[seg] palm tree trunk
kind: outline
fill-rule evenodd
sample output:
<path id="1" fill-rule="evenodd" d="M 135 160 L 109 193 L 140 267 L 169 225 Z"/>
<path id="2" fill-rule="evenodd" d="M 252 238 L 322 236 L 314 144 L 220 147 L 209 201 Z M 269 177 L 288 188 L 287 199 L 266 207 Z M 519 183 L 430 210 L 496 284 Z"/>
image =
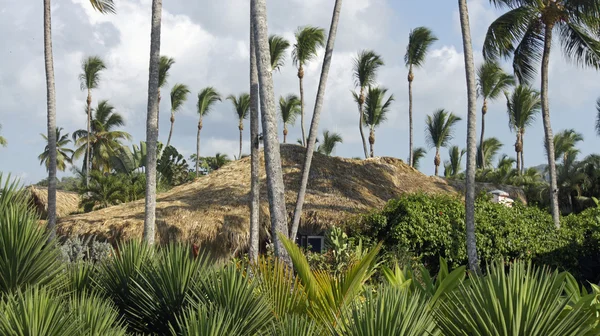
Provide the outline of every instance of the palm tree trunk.
<path id="1" fill-rule="evenodd" d="M 436 147 L 436 154 L 434 158 L 434 165 L 435 169 L 434 172 L 435 176 L 439 176 L 439 172 L 440 158 L 439 149 L 440 148 Z"/>
<path id="2" fill-rule="evenodd" d="M 243 128 L 240 121 L 239 132 L 239 151 L 238 160 L 240 160 L 241 159 L 242 151 L 243 132 Z"/>
<path id="3" fill-rule="evenodd" d="M 412 168 L 413 164 L 413 107 L 412 88 L 412 84 L 414 77 L 413 72 L 413 68 L 412 63 L 409 68 L 408 82 L 409 92 L 409 164 Z"/>
<path id="4" fill-rule="evenodd" d="M 161 25 L 162 0 L 152 0 L 152 7 L 151 35 L 150 48 L 149 75 L 148 92 L 147 125 L 146 133 L 147 151 L 146 178 L 145 213 L 144 223 L 143 240 L 150 245 L 154 244 L 155 236 L 156 191 L 157 163 L 157 149 L 158 127 L 158 92 L 160 47 Z"/>
<path id="5" fill-rule="evenodd" d="M 86 166 L 85 169 L 86 187 L 89 186 L 89 172 L 91 167 L 90 152 L 90 143 L 91 121 L 91 91 L 92 90 L 88 89 L 87 102 L 87 139 L 86 154 L 87 161 L 85 162 Z"/>
<path id="6" fill-rule="evenodd" d="M 197 136 L 196 162 L 195 167 L 196 175 L 196 179 L 199 175 L 199 171 L 200 151 L 200 138 L 202 126 L 202 119 L 201 116 L 197 127 Z"/>
<path id="7" fill-rule="evenodd" d="M 170 146 L 170 144 L 174 127 L 174 123 L 175 119 L 174 112 L 171 112 L 171 116 L 170 120 L 171 124 L 170 126 L 170 130 L 166 147 L 165 148 Z"/>
<path id="8" fill-rule="evenodd" d="M 250 262 L 254 262 L 258 259 L 259 249 L 259 241 L 260 191 L 259 168 L 260 163 L 259 152 L 259 117 L 258 113 L 259 95 L 259 85 L 256 52 L 256 45 L 254 35 L 254 26 L 251 17 L 250 24 L 250 127 L 251 149 L 251 183 L 250 220 L 250 231 L 249 256 Z"/>
<path id="9" fill-rule="evenodd" d="M 47 211 L 48 215 L 47 229 L 49 233 L 49 240 L 55 239 L 56 231 L 56 176 L 57 162 L 56 116 L 55 85 L 53 62 L 52 44 L 51 23 L 51 0 L 44 0 L 44 52 L 47 95 L 47 135 L 49 155 L 48 180 L 48 207 Z"/>
<path id="10" fill-rule="evenodd" d="M 287 125 L 288 124 L 284 123 L 283 140 L 284 145 L 287 141 L 287 133 L 288 135 Z"/>
<path id="11" fill-rule="evenodd" d="M 516 162 L 516 168 L 519 174 L 521 174 L 521 159 L 520 152 L 518 147 L 520 143 L 520 133 L 517 133 L 517 137 L 515 146 L 516 156 L 517 161 Z"/>
<path id="12" fill-rule="evenodd" d="M 270 70 L 271 64 L 268 37 L 266 0 L 251 0 L 251 15 L 253 19 L 259 83 L 260 100 L 262 115 L 262 124 L 264 135 L 264 146 L 265 164 L 267 179 L 267 188 L 269 200 L 269 207 L 271 218 L 271 226 L 275 255 L 291 266 L 291 260 L 278 235 L 288 236 L 284 187 L 277 127 L 278 123 L 276 113 L 272 74 Z"/>
<path id="13" fill-rule="evenodd" d="M 332 20 L 329 32 L 319 84 L 309 135 L 306 151 L 305 159 L 302 171 L 302 178 L 297 198 L 290 234 L 290 239 L 295 240 L 301 218 L 303 205 L 307 187 L 309 175 L 317 137 L 320 115 L 323 105 L 327 80 L 332 58 L 337 30 L 342 4 L 342 0 L 336 0 L 333 11 Z"/>
<path id="14" fill-rule="evenodd" d="M 479 274 L 480 272 L 476 242 L 475 229 L 475 184 L 476 162 L 476 123 L 477 113 L 476 98 L 477 100 L 475 72 L 469 18 L 467 0 L 458 0 L 463 41 L 468 100 L 467 141 L 466 185 L 465 189 L 466 193 L 465 207 L 466 213 L 466 240 L 469 268 L 474 272 Z"/>
<path id="15" fill-rule="evenodd" d="M 520 154 L 521 160 L 521 174 L 524 174 L 525 172 L 524 153 L 523 155 L 524 150 L 524 146 L 522 146 Z"/>
<path id="16" fill-rule="evenodd" d="M 544 49 L 542 58 L 541 81 L 542 114 L 545 137 L 550 178 L 550 188 L 551 210 L 554 223 L 557 229 L 560 227 L 560 217 L 558 199 L 558 192 L 554 148 L 553 134 L 551 126 L 550 117 L 548 93 L 548 80 L 549 60 L 551 48 L 552 33 L 553 25 L 546 25 L 544 41 Z"/>
<path id="17" fill-rule="evenodd" d="M 369 138 L 370 150 L 370 157 L 373 158 L 374 156 L 374 149 L 375 137 L 373 125 L 372 127 L 371 125 Z"/>
<path id="18" fill-rule="evenodd" d="M 305 124 L 304 121 L 305 112 L 304 109 L 305 109 L 304 96 L 303 79 L 304 73 L 303 66 L 300 62 L 298 73 L 299 81 L 300 96 L 301 104 L 301 126 L 302 146 L 306 146 Z"/>
<path id="19" fill-rule="evenodd" d="M 486 168 L 485 166 L 484 149 L 484 143 L 485 121 L 485 116 L 487 112 L 487 100 L 484 98 L 482 110 L 481 130 L 479 144 L 479 150 L 478 157 L 480 161 L 478 164 L 480 168 Z"/>
<path id="20" fill-rule="evenodd" d="M 365 88 L 361 87 L 360 94 L 361 103 L 359 105 L 359 129 L 362 141 L 365 158 L 369 158 L 368 153 L 365 136 L 364 137 L 364 132 L 363 128 L 364 124 L 363 118 L 364 120 L 364 110 L 363 112 L 364 106 L 364 101 L 362 101 L 362 100 L 364 96 L 364 89 Z"/>

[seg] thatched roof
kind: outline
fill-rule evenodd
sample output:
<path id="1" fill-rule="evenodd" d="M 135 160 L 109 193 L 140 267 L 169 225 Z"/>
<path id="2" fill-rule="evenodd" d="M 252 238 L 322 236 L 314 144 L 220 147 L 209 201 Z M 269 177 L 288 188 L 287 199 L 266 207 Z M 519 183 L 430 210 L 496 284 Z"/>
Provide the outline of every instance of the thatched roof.
<path id="1" fill-rule="evenodd" d="M 456 193 L 455 189 L 442 179 L 426 176 L 397 159 L 386 157 L 358 160 L 325 156 L 315 152 L 300 230 L 311 233 L 342 222 L 351 217 L 382 206 L 389 200 L 407 192 Z M 157 232 L 162 242 L 174 239 L 197 243 L 223 255 L 243 249 L 247 246 L 249 226 L 250 157 L 230 163 L 218 170 L 191 183 L 177 187 L 157 196 Z M 141 237 L 143 229 L 144 211 L 144 201 L 140 200 L 88 213 L 60 219 L 58 226 L 59 234 L 93 235 L 111 240 L 125 239 Z M 296 145 L 281 145 L 288 215 L 293 213 L 304 154 L 303 148 Z M 261 236 L 268 234 L 268 209 L 265 170 L 261 168 Z"/>
<path id="2" fill-rule="evenodd" d="M 57 217 L 64 217 L 74 213 L 78 212 L 79 208 L 80 198 L 77 193 L 57 190 L 57 203 L 56 207 Z M 47 219 L 48 197 L 47 187 L 38 187 L 33 185 L 26 188 L 27 192 L 41 219 Z"/>

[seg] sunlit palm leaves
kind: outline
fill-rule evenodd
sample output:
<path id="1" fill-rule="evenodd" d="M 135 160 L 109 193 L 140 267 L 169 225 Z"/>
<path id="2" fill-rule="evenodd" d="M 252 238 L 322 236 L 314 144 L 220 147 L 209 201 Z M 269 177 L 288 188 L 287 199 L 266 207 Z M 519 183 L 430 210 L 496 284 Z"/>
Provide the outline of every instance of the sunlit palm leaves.
<path id="1" fill-rule="evenodd" d="M 436 148 L 436 155 L 434 159 L 435 171 L 435 175 L 438 176 L 438 168 L 441 162 L 439 151 L 441 147 L 446 147 L 453 138 L 453 128 L 461 119 L 461 118 L 443 109 L 436 110 L 433 115 L 428 115 L 426 118 L 426 140 L 430 148 Z"/>
<path id="2" fill-rule="evenodd" d="M 273 71 L 281 69 L 285 64 L 285 58 L 287 50 L 290 46 L 290 42 L 284 38 L 280 36 L 276 35 L 271 35 L 268 40 L 269 44 L 271 60 L 271 68 Z"/>
<path id="3" fill-rule="evenodd" d="M 61 133 L 63 129 L 56 127 L 56 138 L 57 140 L 56 145 L 57 159 L 56 157 L 57 165 L 57 169 L 61 171 L 65 171 L 67 163 L 72 165 L 72 156 L 74 151 L 66 147 L 71 141 L 68 133 L 62 135 Z M 38 156 L 38 158 L 40 161 L 40 165 L 45 164 L 47 170 L 49 167 L 49 149 L 47 144 L 43 153 Z M 39 134 L 48 142 L 47 135 L 43 134 Z"/>
<path id="4" fill-rule="evenodd" d="M 333 152 L 337 144 L 344 141 L 339 133 L 331 132 L 326 129 L 323 133 L 323 140 L 321 144 L 317 148 L 317 152 L 326 155 L 330 156 Z"/>
<path id="5" fill-rule="evenodd" d="M 281 96 L 279 100 L 279 109 L 281 117 L 283 124 L 283 129 L 284 143 L 288 142 L 287 141 L 288 130 L 287 125 L 294 125 L 297 116 L 301 115 L 301 103 L 299 97 L 293 94 L 291 94 L 286 97 Z"/>

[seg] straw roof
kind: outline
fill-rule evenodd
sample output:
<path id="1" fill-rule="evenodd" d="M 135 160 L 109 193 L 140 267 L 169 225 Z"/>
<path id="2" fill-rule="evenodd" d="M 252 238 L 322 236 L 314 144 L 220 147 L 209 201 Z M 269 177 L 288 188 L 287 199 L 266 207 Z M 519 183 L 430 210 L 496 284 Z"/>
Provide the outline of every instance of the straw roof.
<path id="1" fill-rule="evenodd" d="M 77 193 L 57 190 L 57 201 L 56 207 L 57 217 L 64 217 L 74 213 L 78 212 L 79 208 L 80 198 Z M 26 189 L 33 204 L 41 219 L 47 219 L 48 197 L 47 187 L 38 187 L 33 185 L 26 188 Z"/>
<path id="2" fill-rule="evenodd" d="M 387 201 L 407 192 L 446 193 L 457 193 L 444 179 L 426 176 L 397 159 L 386 157 L 358 160 L 325 156 L 315 152 L 312 166 L 300 229 L 301 232 L 314 233 L 330 226 L 340 224 L 349 218 L 383 206 Z M 250 157 L 230 163 L 218 170 L 193 182 L 172 189 L 158 195 L 156 216 L 158 238 L 162 242 L 177 240 L 196 243 L 223 256 L 245 249 L 249 239 Z M 144 199 L 88 213 L 62 218 L 58 224 L 59 235 L 94 235 L 111 241 L 142 237 L 144 213 Z M 281 153 L 284 175 L 286 203 L 290 221 L 294 209 L 305 149 L 296 145 L 281 145 Z M 261 237 L 266 238 L 269 232 L 268 209 L 264 160 L 261 151 Z"/>

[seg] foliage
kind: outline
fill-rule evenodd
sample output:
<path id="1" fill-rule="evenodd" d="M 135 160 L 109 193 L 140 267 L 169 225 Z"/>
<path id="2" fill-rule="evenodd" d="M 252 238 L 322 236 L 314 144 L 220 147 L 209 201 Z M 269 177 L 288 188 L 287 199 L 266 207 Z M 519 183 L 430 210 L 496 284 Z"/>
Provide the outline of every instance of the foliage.
<path id="1" fill-rule="evenodd" d="M 68 133 L 62 135 L 61 133 L 63 129 L 56 127 L 56 153 L 57 169 L 61 171 L 66 171 L 66 164 L 72 164 L 72 156 L 74 151 L 66 147 L 71 141 Z M 47 144 L 44 150 L 38 157 L 40 161 L 40 165 L 45 164 L 47 170 L 49 166 L 49 149 Z M 47 143 L 48 140 L 47 135 L 43 134 L 40 134 Z"/>
<path id="2" fill-rule="evenodd" d="M 139 147 L 134 144 L 131 151 L 128 147 L 123 146 L 116 149 L 110 159 L 112 168 L 119 173 L 128 174 L 138 170 L 146 168 L 147 152 L 147 147 L 146 142 L 140 141 Z"/>
<path id="3" fill-rule="evenodd" d="M 299 27 L 295 34 L 296 42 L 293 47 L 292 54 L 293 63 L 300 68 L 316 57 L 319 47 L 325 47 L 325 31 L 324 29 L 312 26 Z"/>
<path id="4" fill-rule="evenodd" d="M 428 50 L 434 42 L 438 40 L 438 39 L 429 28 L 425 27 L 418 27 L 410 31 L 409 40 L 404 58 L 405 65 L 408 67 L 421 67 L 423 64 L 427 55 Z"/>
<path id="5" fill-rule="evenodd" d="M 430 148 L 435 148 L 446 147 L 453 138 L 453 126 L 459 122 L 461 118 L 443 109 L 439 109 L 431 116 L 428 115 L 426 119 L 426 140 Z"/>
<path id="6" fill-rule="evenodd" d="M 322 143 L 318 146 L 316 151 L 322 154 L 329 156 L 332 154 L 337 144 L 344 142 L 340 134 L 335 132 L 331 132 L 327 130 L 324 130 L 323 135 L 323 139 Z"/>
<path id="7" fill-rule="evenodd" d="M 185 102 L 190 91 L 187 85 L 178 83 L 172 87 L 170 95 L 171 101 L 171 112 L 173 113 L 178 112 Z"/>
<path id="8" fill-rule="evenodd" d="M 161 175 L 159 175 L 165 184 L 172 186 L 180 185 L 188 181 L 189 166 L 183 156 L 179 153 L 175 147 L 169 146 L 164 149 L 160 158 L 157 163 L 157 172 Z"/>
<path id="9" fill-rule="evenodd" d="M 159 85 L 158 83 L 159 88 L 160 88 L 164 87 L 167 83 L 170 68 L 172 67 L 175 62 L 175 60 L 174 59 L 164 55 L 160 55 L 159 66 Z"/>
<path id="10" fill-rule="evenodd" d="M 422 147 L 418 147 L 413 150 L 413 166 L 415 169 L 419 169 L 419 163 L 422 158 L 426 156 L 427 151 L 426 149 Z"/>
<path id="11" fill-rule="evenodd" d="M 70 301 L 70 309 L 74 318 L 81 326 L 81 335 L 101 336 L 105 335 L 118 336 L 126 336 L 126 329 L 116 308 L 113 303 L 97 294 L 82 293 L 73 297 Z"/>
<path id="12" fill-rule="evenodd" d="M 4 137 L 0 136 L 0 146 L 5 147 L 6 147 L 7 143 L 7 141 Z M 2 126 L 0 123 L 0 131 L 2 130 Z"/>
<path id="13" fill-rule="evenodd" d="M 77 177 L 69 176 L 65 176 L 60 179 L 56 178 L 56 182 L 57 190 L 76 192 L 81 188 L 81 180 Z M 34 185 L 41 187 L 48 187 L 48 178 L 44 179 L 39 181 Z"/>
<path id="14" fill-rule="evenodd" d="M 385 99 L 388 90 L 386 88 L 374 87 L 369 87 L 365 103 L 364 118 L 364 123 L 372 129 L 381 125 L 387 118 L 387 113 L 389 112 L 391 104 L 394 100 L 394 96 L 391 95 Z"/>
<path id="15" fill-rule="evenodd" d="M 277 35 L 270 35 L 268 40 L 270 52 L 271 60 L 271 70 L 276 71 L 274 70 L 280 71 L 285 64 L 285 58 L 286 52 L 290 45 L 289 41 L 282 37 Z"/>
<path id="16" fill-rule="evenodd" d="M 97 240 L 92 236 L 85 238 L 78 236 L 67 238 L 60 248 L 63 262 L 70 263 L 76 263 L 84 261 L 96 262 L 103 261 L 112 256 L 113 252 L 112 246 L 106 242 L 101 242 Z"/>
<path id="17" fill-rule="evenodd" d="M 449 150 L 449 160 L 444 163 L 444 176 L 448 178 L 453 178 L 458 176 L 460 172 L 462 165 L 461 166 L 463 156 L 465 155 L 466 151 L 465 149 L 460 150 L 458 146 L 452 146 Z"/>
<path id="18" fill-rule="evenodd" d="M 199 163 L 201 170 L 207 174 L 211 173 L 211 172 L 219 169 L 231 161 L 227 154 L 216 153 L 214 157 L 200 157 L 200 163 Z M 194 162 L 195 165 L 196 159 L 196 154 L 192 154 L 190 157 L 190 161 Z"/>
<path id="19" fill-rule="evenodd" d="M 377 72 L 380 67 L 384 66 L 384 62 L 381 56 L 371 50 L 361 50 L 358 54 L 353 60 L 353 77 L 355 82 L 355 86 L 363 89 L 367 87 L 375 85 L 376 81 L 376 76 Z"/>

